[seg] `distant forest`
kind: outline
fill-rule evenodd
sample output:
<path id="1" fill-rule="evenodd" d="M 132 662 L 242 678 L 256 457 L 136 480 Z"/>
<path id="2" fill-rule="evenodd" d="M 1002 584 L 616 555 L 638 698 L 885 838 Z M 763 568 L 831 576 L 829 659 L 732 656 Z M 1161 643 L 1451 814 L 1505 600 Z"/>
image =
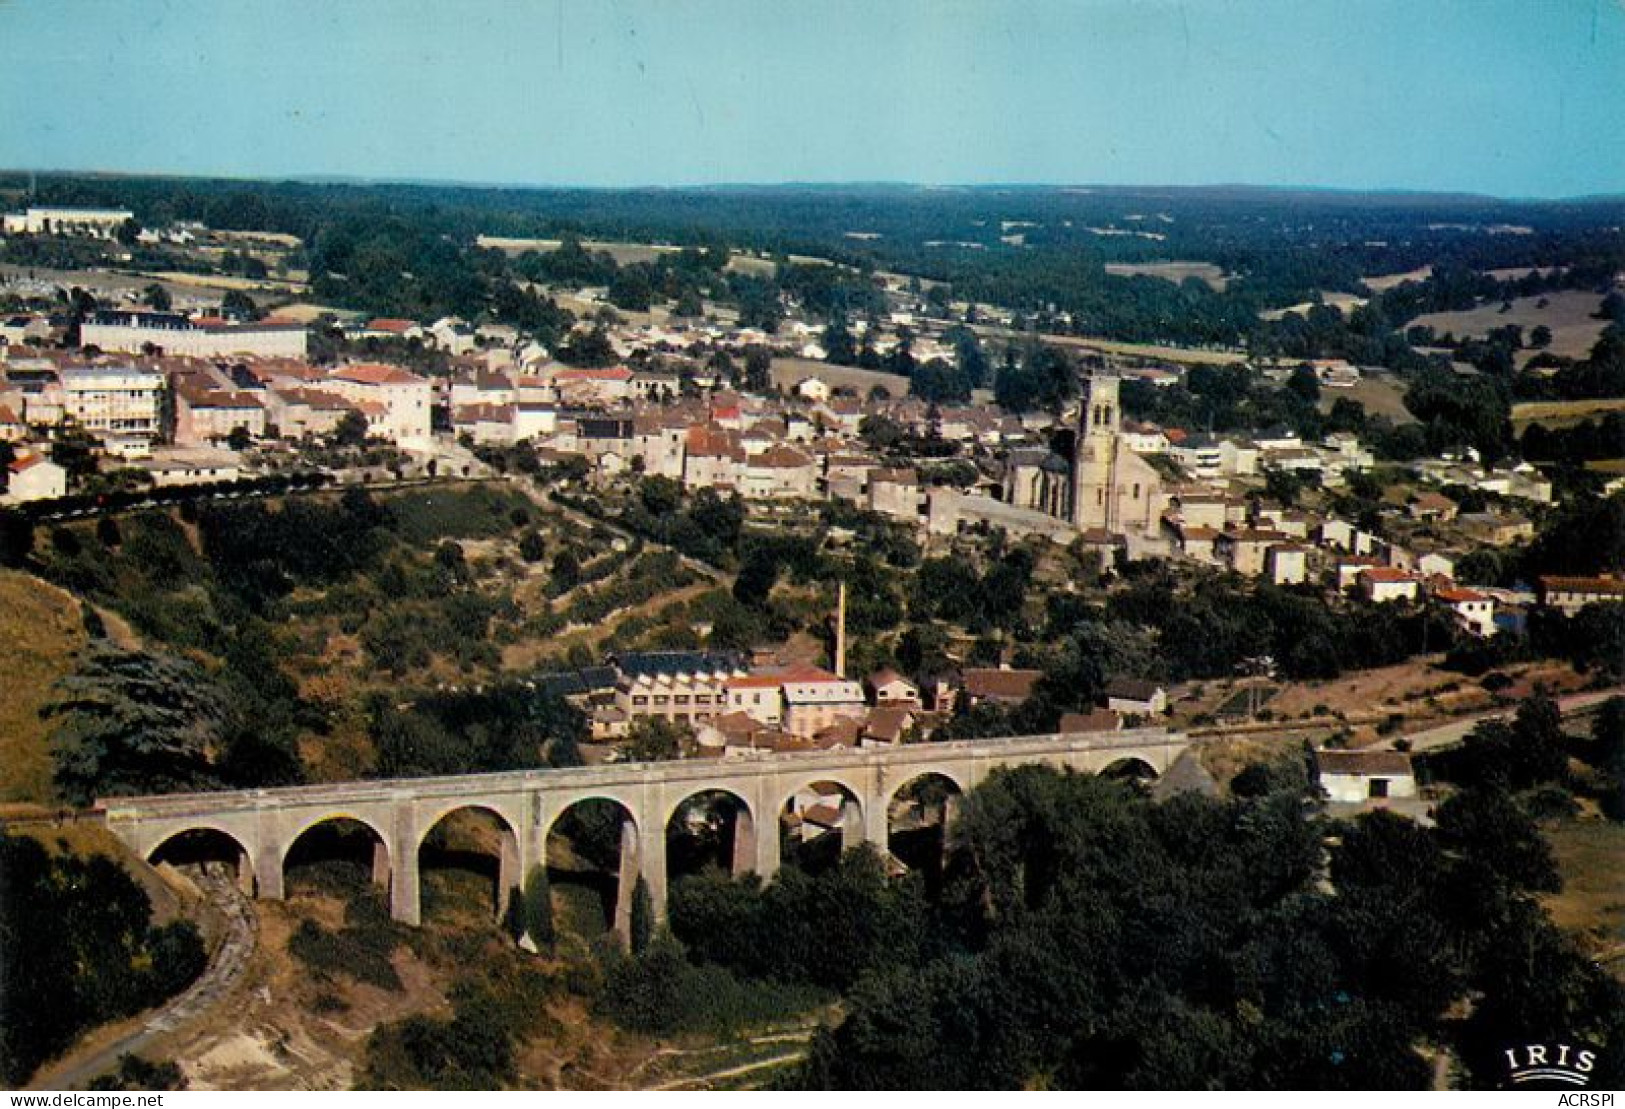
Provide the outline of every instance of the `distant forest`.
<path id="1" fill-rule="evenodd" d="M 845 324 L 886 309 L 874 274 L 889 271 L 915 279 L 923 315 L 970 324 L 954 303 L 992 304 L 1013 311 L 1018 328 L 1137 342 L 1226 347 L 1274 359 L 1342 358 L 1435 383 L 1434 399 L 1475 410 L 1451 417 L 1454 425 L 1486 429 L 1467 437 L 1497 457 L 1511 450 L 1510 401 L 1625 395 L 1625 297 L 1612 284 L 1625 267 L 1625 197 L 1527 203 L 1469 196 L 1312 192 L 1257 189 L 1075 189 L 1048 187 L 783 186 L 620 190 L 540 189 L 414 184 L 237 181 L 46 174 L 37 180 L 38 203 L 129 206 L 146 226 L 196 219 L 213 228 L 288 232 L 305 244 L 290 263 L 309 272 L 314 298 L 337 307 L 424 319 L 446 314 L 510 323 L 556 348 L 575 321 L 538 288 L 607 287 L 609 303 L 632 312 L 663 304 L 679 316 L 697 316 L 707 301 L 737 307 L 741 324 L 772 333 L 789 310 L 826 322 L 830 361 L 858 361 Z M 1414 325 L 1420 316 L 1561 291 L 1593 292 L 1609 328 L 1588 358 L 1566 358 L 1544 349 L 1550 330 L 1502 327 L 1465 339 Z M 76 241 L 15 239 L 0 247 L 0 261 L 37 266 L 91 266 L 111 248 Z M 1202 262 L 1223 273 L 1223 282 L 1107 272 L 1107 265 Z M 627 265 L 581 244 L 592 239 L 663 243 L 687 249 Z M 915 391 L 955 400 L 997 376 L 991 370 L 932 389 L 944 366 L 926 364 Z M 561 250 L 510 255 L 476 245 L 479 235 L 565 240 Z M 132 246 L 136 269 L 187 264 L 174 248 Z M 777 264 L 748 274 L 726 266 L 729 248 L 759 252 Z M 1465 400 L 1455 396 L 1451 362 L 1474 366 L 1484 375 Z M 1537 444 L 1546 457 L 1587 457 L 1592 445 L 1566 441 Z M 23 201 L 30 181 L 0 173 L 0 193 Z M 1373 290 L 1365 277 L 1416 272 L 1415 279 Z M 1366 299 L 1344 312 L 1320 302 L 1335 292 Z M 585 364 L 594 354 L 586 348 L 560 355 Z M 1057 389 L 1014 390 L 1054 401 Z M 1297 306 L 1279 320 L 1260 313 Z M 1520 368 L 1514 353 L 1538 351 Z"/>
<path id="2" fill-rule="evenodd" d="M 1362 276 L 1407 272 L 1426 265 L 1476 270 L 1579 266 L 1584 281 L 1607 280 L 1625 264 L 1625 198 L 1520 203 L 1471 196 L 1352 193 L 1235 188 L 1193 189 L 1076 189 L 1041 187 L 785 186 L 604 190 L 367 183 L 262 182 L 144 177 L 48 176 L 37 179 L 41 203 L 129 206 L 145 224 L 197 218 L 212 227 L 291 233 L 310 244 L 324 231 L 345 220 L 407 219 L 416 227 L 467 246 L 480 234 L 515 237 L 589 237 L 814 255 L 864 270 L 884 269 L 952 283 L 959 294 L 1029 308 L 1049 283 L 1064 291 L 1076 282 L 1130 285 L 1145 279 L 1105 276 L 1103 265 L 1177 259 L 1210 262 L 1238 278 L 1221 298 L 1248 302 L 1251 310 L 1302 303 L 1318 291 L 1363 292 Z M 20 193 L 29 185 L 24 174 L 0 175 L 0 189 Z M 1023 237 L 1019 245 L 1003 241 L 1011 232 Z"/>

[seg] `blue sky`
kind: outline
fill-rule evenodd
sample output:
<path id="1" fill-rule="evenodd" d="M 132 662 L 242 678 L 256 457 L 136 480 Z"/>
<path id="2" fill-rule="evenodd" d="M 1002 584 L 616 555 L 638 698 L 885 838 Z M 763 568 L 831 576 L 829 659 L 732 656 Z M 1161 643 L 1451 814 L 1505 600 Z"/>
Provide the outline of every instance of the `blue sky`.
<path id="1" fill-rule="evenodd" d="M 1188 185 L 1222 183 L 1475 191 L 1511 197 L 1625 193 L 1625 0 L 1187 0 L 1183 3 L 1127 0 L 412 0 L 0 0 L 0 166 L 256 176 L 324 174 L 568 185 L 646 185 L 792 181 L 1023 182 Z"/>

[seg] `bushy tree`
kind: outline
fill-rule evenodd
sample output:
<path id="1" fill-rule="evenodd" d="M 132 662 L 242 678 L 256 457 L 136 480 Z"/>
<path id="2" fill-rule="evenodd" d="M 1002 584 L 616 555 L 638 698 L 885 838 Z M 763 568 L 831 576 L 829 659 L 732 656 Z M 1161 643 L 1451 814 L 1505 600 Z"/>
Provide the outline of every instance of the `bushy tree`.
<path id="1" fill-rule="evenodd" d="M 1594 720 L 1591 734 L 1592 744 L 1590 758 L 1600 773 L 1602 780 L 1601 806 L 1605 814 L 1615 821 L 1625 821 L 1625 697 L 1612 697 L 1600 707 Z"/>
<path id="2" fill-rule="evenodd" d="M 53 723 L 51 742 L 57 788 L 65 798 L 81 805 L 100 795 L 173 792 L 218 785 L 218 779 L 211 761 L 220 747 L 228 710 L 211 678 L 195 663 L 168 653 L 122 650 L 105 641 L 91 641 L 73 673 L 62 679 L 42 714 Z"/>
<path id="3" fill-rule="evenodd" d="M 630 949 L 633 955 L 641 955 L 648 950 L 654 935 L 655 921 L 653 902 L 647 881 L 641 874 L 634 885 L 630 909 Z"/>
<path id="4" fill-rule="evenodd" d="M 80 1032 L 99 1023 L 129 1015 L 167 999 L 194 980 L 207 962 L 202 941 L 192 922 L 179 921 L 157 928 L 151 927 L 151 907 L 146 894 L 124 869 L 103 855 L 50 854 L 36 840 L 0 835 L 0 977 L 0 1078 L 13 1087 L 21 1086 L 40 1063 L 64 1049 Z"/>
<path id="5" fill-rule="evenodd" d="M 1445 774 L 1464 785 L 1492 787 L 1512 791 L 1526 790 L 1545 783 L 1565 781 L 1567 773 L 1567 741 L 1562 731 L 1560 711 L 1549 698 L 1536 695 L 1521 704 L 1512 722 L 1488 720 L 1476 725 L 1466 738 L 1460 750 L 1445 755 L 1439 760 Z"/>
<path id="6" fill-rule="evenodd" d="M 0 508 L 0 566 L 19 567 L 24 565 L 33 549 L 34 539 L 34 525 L 31 519 L 24 514 L 8 508 Z"/>
<path id="7" fill-rule="evenodd" d="M 539 949 L 546 950 L 550 948 L 556 937 L 549 879 L 545 866 L 538 864 L 532 866 L 525 878 L 522 899 L 522 916 L 524 932 Z"/>
<path id="8" fill-rule="evenodd" d="M 653 716 L 644 716 L 636 719 L 630 727 L 627 738 L 622 744 L 622 749 L 630 760 L 640 762 L 665 761 L 679 759 L 694 745 L 693 729 L 686 723 Z"/>

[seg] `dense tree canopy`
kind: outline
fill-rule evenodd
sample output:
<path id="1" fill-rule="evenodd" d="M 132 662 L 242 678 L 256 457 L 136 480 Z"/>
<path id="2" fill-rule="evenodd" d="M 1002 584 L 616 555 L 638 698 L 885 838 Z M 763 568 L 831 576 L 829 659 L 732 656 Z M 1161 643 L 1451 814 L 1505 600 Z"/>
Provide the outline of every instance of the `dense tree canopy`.
<path id="1" fill-rule="evenodd" d="M 135 1013 L 177 993 L 201 973 L 207 957 L 196 927 L 184 920 L 154 928 L 147 894 L 121 867 L 102 854 L 88 857 L 49 852 L 33 839 L 0 834 L 0 980 L 0 1079 L 18 1089 L 39 1064 L 67 1047 L 81 1031 L 102 1022 Z"/>
<path id="2" fill-rule="evenodd" d="M 1287 791 L 1223 804 L 1188 796 L 1154 806 L 1114 783 L 1028 767 L 998 773 L 966 800 L 948 888 L 912 950 L 924 961 L 889 960 L 851 988 L 843 1023 L 817 1041 L 802 1080 L 813 1088 L 1149 1087 L 1158 1088 L 1421 1088 L 1432 1080 L 1421 1046 L 1445 1042 L 1460 1052 L 1470 1084 L 1494 1086 L 1505 1066 L 1486 1046 L 1532 1027 L 1603 1043 L 1610 1068 L 1622 1065 L 1625 990 L 1574 950 L 1530 900 L 1530 891 L 1551 888 L 1554 873 L 1525 817 L 1497 795 L 1469 793 L 1446 807 L 1436 832 L 1382 812 L 1341 827 L 1331 854 L 1332 893 L 1316 886 L 1325 831 L 1304 817 L 1299 796 Z M 1539 965 L 1508 974 L 1506 954 L 1535 951 Z M 1451 1014 L 1467 991 L 1482 997 L 1465 1023 Z M 1552 974 L 1559 985 L 1529 989 L 1538 973 Z"/>

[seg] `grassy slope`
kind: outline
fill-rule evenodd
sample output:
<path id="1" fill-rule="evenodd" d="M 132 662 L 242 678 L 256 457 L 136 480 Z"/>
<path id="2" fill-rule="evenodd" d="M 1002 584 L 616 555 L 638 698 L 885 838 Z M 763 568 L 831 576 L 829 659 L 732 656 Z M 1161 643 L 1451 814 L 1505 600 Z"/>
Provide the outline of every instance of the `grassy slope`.
<path id="1" fill-rule="evenodd" d="M 51 782 L 51 762 L 46 742 L 47 726 L 39 717 L 39 708 L 49 700 L 53 683 L 72 668 L 72 655 L 86 642 L 77 602 L 68 594 L 26 573 L 0 570 L 0 656 L 6 659 L 4 693 L 0 698 L 0 801 L 50 803 L 53 797 Z"/>
<path id="2" fill-rule="evenodd" d="M 1543 899 L 1558 926 L 1580 934 L 1582 945 L 1617 976 L 1625 977 L 1625 869 L 1620 866 L 1625 854 L 1625 826 L 1600 820 L 1569 821 L 1545 830 L 1564 880 L 1564 891 Z"/>
<path id="3" fill-rule="evenodd" d="M 1495 301 L 1468 310 L 1426 314 L 1417 318 L 1413 323 L 1432 327 L 1439 333 L 1452 332 L 1459 337 L 1485 335 L 1490 329 L 1516 323 L 1524 328 L 1526 340 L 1534 327 L 1544 324 L 1550 328 L 1553 334 L 1550 352 L 1570 358 L 1585 357 L 1606 325 L 1604 320 L 1593 318 L 1602 297 L 1594 292 L 1578 290 L 1563 290 L 1536 297 L 1515 298 L 1508 312 L 1501 312 L 1501 302 Z M 1538 352 L 1527 348 L 1518 358 L 1520 364 Z M 1542 299 L 1548 301 L 1545 308 L 1536 307 Z"/>

